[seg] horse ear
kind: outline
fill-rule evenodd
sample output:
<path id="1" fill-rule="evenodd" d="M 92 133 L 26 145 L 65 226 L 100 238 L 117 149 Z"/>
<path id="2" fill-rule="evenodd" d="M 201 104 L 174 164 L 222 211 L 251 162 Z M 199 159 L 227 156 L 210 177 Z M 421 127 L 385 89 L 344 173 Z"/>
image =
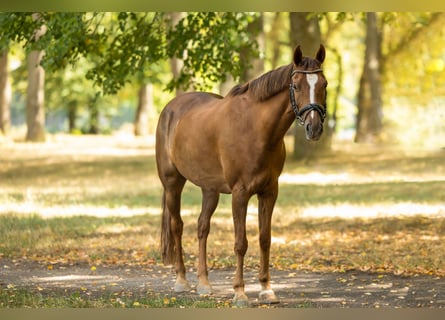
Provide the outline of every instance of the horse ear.
<path id="1" fill-rule="evenodd" d="M 320 48 L 318 50 L 316 54 L 316 60 L 320 62 L 320 63 L 324 63 L 323 62 L 325 58 L 325 47 L 321 44 L 320 43 Z"/>
<path id="2" fill-rule="evenodd" d="M 295 49 L 294 52 L 294 63 L 297 67 L 302 61 L 302 57 L 303 58 L 302 52 L 299 44 Z"/>

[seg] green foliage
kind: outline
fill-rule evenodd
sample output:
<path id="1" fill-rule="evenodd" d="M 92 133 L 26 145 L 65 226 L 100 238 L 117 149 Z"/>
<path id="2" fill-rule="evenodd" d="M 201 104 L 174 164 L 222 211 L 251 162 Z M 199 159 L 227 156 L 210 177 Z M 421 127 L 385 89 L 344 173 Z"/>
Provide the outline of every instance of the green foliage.
<path id="1" fill-rule="evenodd" d="M 46 13 L 41 15 L 41 23 L 46 26 L 47 30 L 44 36 L 35 43 L 38 49 L 45 51 L 45 58 L 43 62 L 44 69 L 50 72 L 66 67 L 69 64 L 73 64 L 78 60 L 79 56 L 86 54 L 88 49 L 86 44 L 88 37 L 86 26 L 82 18 L 83 13 Z"/>
<path id="2" fill-rule="evenodd" d="M 0 28 L 2 35 L 0 38 L 0 49 L 3 50 L 6 48 L 8 48 L 11 42 L 24 42 L 24 46 L 31 46 L 34 32 L 39 26 L 38 21 L 32 20 L 32 13 L 0 13 Z"/>
<path id="3" fill-rule="evenodd" d="M 231 74 L 236 79 L 240 78 L 242 71 L 250 67 L 250 62 L 242 60 L 240 56 L 241 52 L 249 47 L 252 59 L 259 56 L 258 47 L 254 37 L 246 31 L 248 23 L 259 17 L 257 14 L 239 13 L 229 13 L 200 12 L 196 13 L 190 13 L 185 17 L 173 28 L 168 31 L 167 38 L 171 39 L 168 44 L 168 56 L 177 57 L 184 60 L 184 66 L 181 71 L 180 76 L 169 84 L 168 88 L 181 87 L 185 88 L 198 77 L 204 78 L 203 83 L 193 83 L 197 89 L 207 88 L 208 81 L 213 82 L 224 80 L 227 74 Z"/>
<path id="4" fill-rule="evenodd" d="M 131 13 L 121 13 L 117 14 L 113 14 L 109 19 L 108 29 L 104 29 L 102 35 L 90 43 L 90 48 L 88 51 L 92 53 L 92 59 L 96 65 L 87 72 L 86 77 L 102 88 L 105 93 L 115 93 L 130 80 L 134 80 L 134 75 L 138 79 L 148 81 L 153 83 L 159 81 L 155 66 L 162 60 L 166 58 L 165 49 L 165 37 L 163 15 L 159 13 L 145 13 L 141 14 Z"/>
<path id="5" fill-rule="evenodd" d="M 256 42 L 246 29 L 247 24 L 255 18 L 257 14 L 241 13 L 216 13 L 212 12 L 188 13 L 176 26 L 172 26 L 166 13 L 147 12 L 143 13 L 94 13 L 52 12 L 39 14 L 38 19 L 30 13 L 4 13 L 0 15 L 0 29 L 2 33 L 0 48 L 7 48 L 11 42 L 20 42 L 28 50 L 45 50 L 45 55 L 41 63 L 47 71 L 52 72 L 65 68 L 69 65 L 75 66 L 83 57 L 93 65 L 86 71 L 86 78 L 92 81 L 106 94 L 114 94 L 130 81 L 146 81 L 155 82 L 159 80 L 159 66 L 161 62 L 173 57 L 180 57 L 184 59 L 184 67 L 179 78 L 172 80 L 168 86 L 170 90 L 179 87 L 187 88 L 191 86 L 202 87 L 211 82 L 223 80 L 228 73 L 237 78 L 249 65 L 249 61 L 240 61 L 239 52 L 248 49 L 252 57 L 257 56 Z M 34 32 L 42 27 L 46 28 L 46 33 L 36 40 Z"/>

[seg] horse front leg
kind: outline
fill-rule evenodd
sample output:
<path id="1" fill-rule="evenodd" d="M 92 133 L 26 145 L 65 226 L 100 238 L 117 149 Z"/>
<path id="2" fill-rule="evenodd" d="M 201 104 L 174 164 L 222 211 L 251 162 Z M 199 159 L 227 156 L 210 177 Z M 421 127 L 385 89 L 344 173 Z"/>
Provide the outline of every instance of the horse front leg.
<path id="1" fill-rule="evenodd" d="M 197 290 L 198 294 L 203 295 L 212 293 L 212 289 L 208 279 L 207 260 L 207 240 L 210 229 L 210 220 L 217 206 L 219 199 L 219 193 L 211 190 L 204 190 L 203 188 L 202 193 L 203 197 L 202 204 L 202 209 L 198 221 L 199 254 L 198 271 L 198 283 Z"/>
<path id="2" fill-rule="evenodd" d="M 261 286 L 261 290 L 259 296 L 259 301 L 266 303 L 273 303 L 278 302 L 274 292 L 271 288 L 270 283 L 269 260 L 270 255 L 271 237 L 271 224 L 273 209 L 277 198 L 278 190 L 278 185 L 273 186 L 267 191 L 258 195 L 259 203 L 259 213 L 258 217 L 259 221 L 259 233 L 260 255 L 260 264 L 259 279 Z"/>
<path id="3" fill-rule="evenodd" d="M 248 306 L 248 299 L 244 291 L 245 283 L 244 285 L 243 273 L 244 257 L 248 247 L 248 242 L 246 234 L 246 223 L 247 205 L 250 197 L 244 192 L 233 192 L 232 197 L 232 210 L 235 234 L 235 242 L 234 249 L 236 257 L 236 270 L 234 278 L 233 287 L 235 292 L 233 300 L 233 304 L 237 306 Z"/>

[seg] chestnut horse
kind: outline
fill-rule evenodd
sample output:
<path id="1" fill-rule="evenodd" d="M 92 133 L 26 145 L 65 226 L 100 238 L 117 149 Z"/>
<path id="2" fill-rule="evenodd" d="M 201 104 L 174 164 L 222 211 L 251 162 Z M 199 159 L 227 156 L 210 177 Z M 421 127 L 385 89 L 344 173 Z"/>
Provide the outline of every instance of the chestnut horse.
<path id="1" fill-rule="evenodd" d="M 299 46 L 294 50 L 293 63 L 280 67 L 242 85 L 235 86 L 225 97 L 210 93 L 192 92 L 177 96 L 164 108 L 160 116 L 156 133 L 156 156 L 158 173 L 164 189 L 161 240 L 162 259 L 165 264 L 175 264 L 176 275 L 175 292 L 190 290 L 184 265 L 182 244 L 183 222 L 180 215 L 181 192 L 187 179 L 202 189 L 202 209 L 198 222 L 199 255 L 197 293 L 210 294 L 212 289 L 208 279 L 206 250 L 211 218 L 217 206 L 220 193 L 232 194 L 232 209 L 235 237 L 236 270 L 233 283 L 234 293 L 233 303 L 244 306 L 249 301 L 244 290 L 243 263 L 248 244 L 246 233 L 246 213 L 249 199 L 256 193 L 259 203 L 258 217 L 259 223 L 260 263 L 259 278 L 261 286 L 260 301 L 273 303 L 278 300 L 270 286 L 269 257 L 271 241 L 271 217 L 278 193 L 278 178 L 282 171 L 286 155 L 283 137 L 295 119 L 304 126 L 307 140 L 319 140 L 323 130 L 323 122 L 326 115 L 326 92 L 327 82 L 320 67 L 325 58 L 325 49 L 321 44 L 314 58 L 304 57 Z"/>

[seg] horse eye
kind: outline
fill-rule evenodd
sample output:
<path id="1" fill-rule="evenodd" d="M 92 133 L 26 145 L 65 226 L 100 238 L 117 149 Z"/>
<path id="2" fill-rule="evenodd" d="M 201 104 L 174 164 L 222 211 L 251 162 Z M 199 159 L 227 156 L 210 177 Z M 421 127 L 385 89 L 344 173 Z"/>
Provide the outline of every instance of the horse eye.
<path id="1" fill-rule="evenodd" d="M 294 84 L 293 87 L 295 91 L 299 92 L 301 90 L 301 86 L 296 84 Z"/>

